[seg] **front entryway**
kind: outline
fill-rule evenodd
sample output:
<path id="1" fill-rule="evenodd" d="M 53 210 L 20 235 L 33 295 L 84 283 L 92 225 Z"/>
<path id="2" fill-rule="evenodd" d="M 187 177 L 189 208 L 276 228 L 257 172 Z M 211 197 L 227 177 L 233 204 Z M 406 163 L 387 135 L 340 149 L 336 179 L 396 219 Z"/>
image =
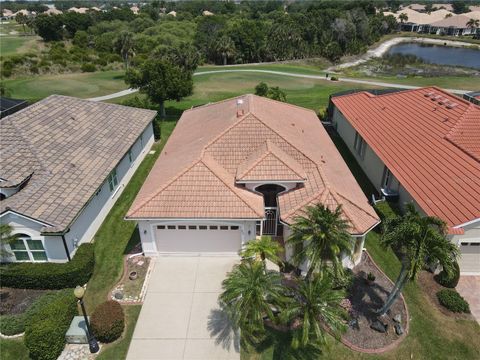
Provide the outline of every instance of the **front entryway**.
<path id="1" fill-rule="evenodd" d="M 159 360 L 193 359 L 216 360 L 240 360 L 239 345 L 239 337 L 228 331 L 230 326 L 224 315 L 219 309 L 217 300 L 221 290 L 221 284 L 226 275 L 239 260 L 238 256 L 222 257 L 198 257 L 161 256 L 156 259 L 155 267 L 149 280 L 145 301 L 136 325 L 128 353 L 127 359 L 136 360 L 154 359 Z"/>
<path id="2" fill-rule="evenodd" d="M 279 218 L 279 211 L 277 202 L 278 194 L 286 190 L 285 187 L 275 184 L 265 184 L 257 187 L 255 191 L 262 193 L 264 198 L 265 213 L 265 217 L 262 224 L 262 235 L 278 236 Z"/>

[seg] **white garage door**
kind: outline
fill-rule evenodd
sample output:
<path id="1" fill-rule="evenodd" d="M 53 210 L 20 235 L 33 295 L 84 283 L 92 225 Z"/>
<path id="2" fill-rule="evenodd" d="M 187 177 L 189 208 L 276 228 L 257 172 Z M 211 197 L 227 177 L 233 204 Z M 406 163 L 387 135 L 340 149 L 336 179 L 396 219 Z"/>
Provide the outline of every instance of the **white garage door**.
<path id="1" fill-rule="evenodd" d="M 160 253 L 237 253 L 241 247 L 241 230 L 239 226 L 227 225 L 211 225 L 207 224 L 203 225 L 193 224 L 175 224 L 167 225 L 158 225 L 156 228 L 156 239 L 157 251 Z"/>
<path id="2" fill-rule="evenodd" d="M 460 254 L 459 265 L 462 273 L 480 273 L 480 242 L 472 242 L 462 241 L 460 248 Z"/>

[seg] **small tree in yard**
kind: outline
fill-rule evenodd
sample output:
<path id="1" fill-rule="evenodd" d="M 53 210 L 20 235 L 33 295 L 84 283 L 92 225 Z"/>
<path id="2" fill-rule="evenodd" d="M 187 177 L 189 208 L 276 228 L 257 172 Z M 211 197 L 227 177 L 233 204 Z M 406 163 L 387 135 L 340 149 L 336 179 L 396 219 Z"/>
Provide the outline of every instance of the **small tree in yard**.
<path id="1" fill-rule="evenodd" d="M 385 221 L 384 230 L 381 240 L 382 244 L 387 247 L 391 247 L 400 257 L 401 263 L 401 270 L 393 288 L 382 308 L 378 310 L 379 314 L 383 315 L 389 310 L 401 292 L 407 281 L 415 281 L 419 272 L 431 262 L 439 262 L 447 273 L 454 271 L 458 250 L 457 246 L 447 239 L 445 235 L 445 223 L 436 217 L 424 216 L 418 213 L 413 204 L 407 204 L 405 215 L 389 218 Z"/>
<path id="2" fill-rule="evenodd" d="M 398 18 L 402 24 L 407 21 L 408 21 L 408 15 L 405 13 L 401 13 Z"/>
<path id="3" fill-rule="evenodd" d="M 10 255 L 11 253 L 5 249 L 5 245 L 10 244 L 16 240 L 18 235 L 12 234 L 13 228 L 8 224 L 0 224 L 0 258 L 6 256 Z"/>
<path id="4" fill-rule="evenodd" d="M 193 72 L 189 71 L 167 59 L 161 58 L 159 59 L 149 59 L 137 68 L 134 69 L 130 68 L 126 73 L 126 83 L 133 88 L 138 88 L 141 93 L 145 93 L 152 102 L 159 105 L 160 109 L 160 117 L 165 118 L 165 111 L 164 102 L 167 100 L 175 100 L 179 101 L 182 98 L 191 94 L 193 90 Z"/>
<path id="5" fill-rule="evenodd" d="M 283 250 L 279 243 L 272 240 L 271 236 L 263 236 L 258 240 L 254 240 L 250 241 L 246 244 L 245 249 L 242 250 L 241 255 L 244 258 L 248 258 L 255 257 L 263 263 L 264 268 L 265 272 L 267 271 L 266 266 L 266 258 L 276 263 L 280 262 L 280 258 L 278 256 L 279 253 L 283 251 Z"/>

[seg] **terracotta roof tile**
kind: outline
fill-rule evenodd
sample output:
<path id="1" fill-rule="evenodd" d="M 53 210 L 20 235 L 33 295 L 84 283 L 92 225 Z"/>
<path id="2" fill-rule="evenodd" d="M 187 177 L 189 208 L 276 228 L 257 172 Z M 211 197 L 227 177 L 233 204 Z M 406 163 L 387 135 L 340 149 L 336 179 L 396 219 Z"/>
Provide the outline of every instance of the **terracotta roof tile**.
<path id="1" fill-rule="evenodd" d="M 480 107 L 475 105 L 435 87 L 431 87 L 376 96 L 365 92 L 332 98 L 335 105 L 359 133 L 426 213 L 443 219 L 451 226 L 456 226 L 480 217 L 480 164 L 479 160 L 480 128 Z"/>

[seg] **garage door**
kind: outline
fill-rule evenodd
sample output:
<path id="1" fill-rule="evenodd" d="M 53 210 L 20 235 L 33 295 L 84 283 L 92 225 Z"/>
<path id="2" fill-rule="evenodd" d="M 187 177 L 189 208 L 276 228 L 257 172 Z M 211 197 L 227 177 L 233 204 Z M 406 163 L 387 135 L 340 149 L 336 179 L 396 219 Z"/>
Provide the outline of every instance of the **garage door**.
<path id="1" fill-rule="evenodd" d="M 462 241 L 460 248 L 461 255 L 460 253 L 459 265 L 462 273 L 480 273 L 480 242 L 470 242 Z"/>
<path id="2" fill-rule="evenodd" d="M 181 224 L 167 225 L 158 225 L 156 228 L 156 237 L 157 251 L 161 253 L 237 253 L 241 247 L 241 231 L 239 226 L 225 225 L 215 225 Z"/>

